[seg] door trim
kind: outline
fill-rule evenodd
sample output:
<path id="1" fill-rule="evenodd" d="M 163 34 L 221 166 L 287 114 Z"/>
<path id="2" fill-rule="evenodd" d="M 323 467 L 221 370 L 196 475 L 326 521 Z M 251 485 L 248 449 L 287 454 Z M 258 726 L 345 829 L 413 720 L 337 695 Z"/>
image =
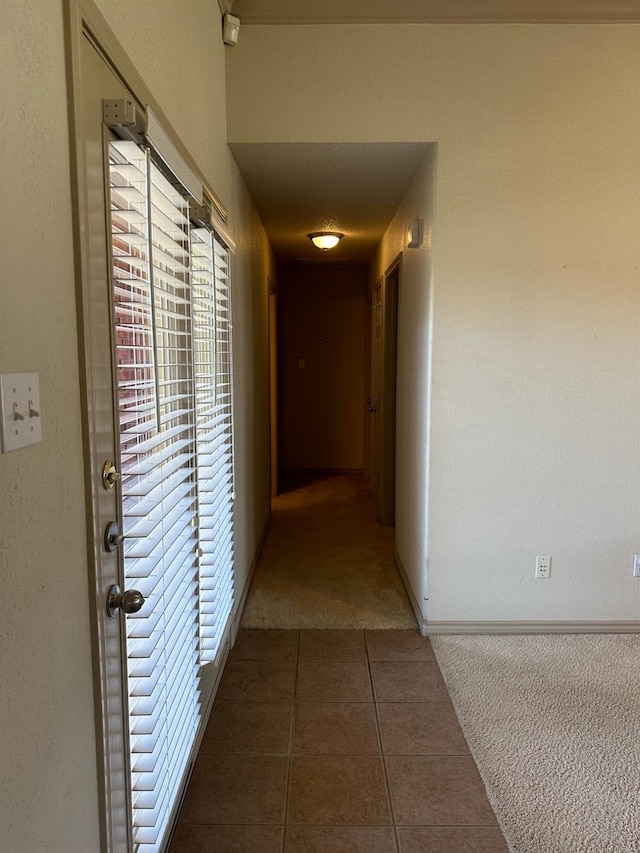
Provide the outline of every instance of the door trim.
<path id="1" fill-rule="evenodd" d="M 403 255 L 401 251 L 385 271 L 383 279 L 383 306 L 382 401 L 381 422 L 382 438 L 380 468 L 380 505 L 379 510 L 382 522 L 388 524 L 395 524 L 395 473 L 396 451 L 396 403 L 397 369 L 397 336 L 398 312 Z"/>
<path id="2" fill-rule="evenodd" d="M 109 245 L 106 234 L 105 128 L 93 135 L 101 137 L 102 196 L 94 202 L 104 210 L 104 241 L 96 247 L 91 239 L 92 231 L 87 227 L 92 209 L 90 195 L 98 185 L 98 179 L 90 187 L 87 175 L 90 167 L 86 150 L 87 134 L 84 127 L 86 95 L 83 54 L 89 44 L 96 45 L 85 17 L 87 11 L 82 2 L 65 2 L 72 189 L 78 338 L 87 525 L 87 561 L 89 574 L 91 639 L 93 664 L 101 844 L 103 851 L 127 851 L 132 847 L 130 790 L 127 781 L 128 736 L 124 724 L 127 700 L 120 664 L 120 651 L 123 640 L 123 619 L 112 620 L 107 616 L 104 597 L 110 584 L 121 582 L 118 552 L 107 553 L 103 545 L 101 518 L 118 519 L 117 490 L 104 490 L 100 468 L 107 458 L 113 460 L 118 458 L 114 442 L 102 443 L 97 423 L 111 421 L 111 439 L 115 434 L 113 388 L 110 376 L 108 388 L 99 386 L 95 378 L 97 370 L 96 352 L 107 347 L 111 354 L 111 323 L 99 325 L 92 322 L 93 304 L 104 300 L 108 291 Z M 92 260 L 96 251 L 100 257 L 99 263 Z M 114 83 L 121 86 L 119 77 Z"/>

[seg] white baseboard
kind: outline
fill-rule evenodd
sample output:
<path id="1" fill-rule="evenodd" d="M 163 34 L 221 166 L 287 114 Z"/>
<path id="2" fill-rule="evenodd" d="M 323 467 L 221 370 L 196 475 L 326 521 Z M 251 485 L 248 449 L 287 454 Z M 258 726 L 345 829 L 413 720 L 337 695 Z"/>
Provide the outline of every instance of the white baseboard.
<path id="1" fill-rule="evenodd" d="M 249 591 L 264 544 L 267 535 L 271 520 L 271 513 L 269 511 L 247 576 L 241 596 L 236 606 L 233 623 L 233 629 L 231 641 L 231 645 L 234 646 Z"/>
<path id="2" fill-rule="evenodd" d="M 395 552 L 394 559 L 402 580 L 415 616 L 422 636 L 427 636 L 427 630 L 428 624 L 423 615 L 410 583 L 401 559 Z"/>
<path id="3" fill-rule="evenodd" d="M 427 635 L 448 634 L 556 634 L 579 633 L 640 633 L 640 621 L 633 620 L 625 621 L 474 621 L 443 621 L 427 620 L 426 625 L 426 631 Z"/>

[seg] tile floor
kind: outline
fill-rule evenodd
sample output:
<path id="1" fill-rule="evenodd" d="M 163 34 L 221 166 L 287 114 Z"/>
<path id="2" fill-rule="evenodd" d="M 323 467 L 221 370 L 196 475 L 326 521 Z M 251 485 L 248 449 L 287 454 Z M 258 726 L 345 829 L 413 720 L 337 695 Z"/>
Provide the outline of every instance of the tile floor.
<path id="1" fill-rule="evenodd" d="M 508 853 L 455 714 L 430 645 L 417 631 L 242 630 L 227 663 L 171 847 L 171 853 L 387 853 Z"/>

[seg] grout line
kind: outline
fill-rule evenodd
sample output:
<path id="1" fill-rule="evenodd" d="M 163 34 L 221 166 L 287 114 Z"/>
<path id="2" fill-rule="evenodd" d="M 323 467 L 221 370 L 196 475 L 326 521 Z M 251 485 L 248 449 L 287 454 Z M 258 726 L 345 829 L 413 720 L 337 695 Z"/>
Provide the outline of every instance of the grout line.
<path id="1" fill-rule="evenodd" d="M 296 705 L 298 674 L 300 658 L 300 646 L 301 632 L 297 630 L 297 636 L 295 660 L 295 669 L 294 688 L 291 703 L 291 714 L 289 736 L 289 743 L 287 767 L 287 777 L 285 791 L 284 818 L 282 838 L 281 853 L 285 853 L 287 829 L 288 824 L 290 792 L 291 791 L 293 745 L 295 725 Z"/>
<path id="2" fill-rule="evenodd" d="M 397 853 L 399 853 L 399 842 L 395 816 L 391 795 L 386 758 L 383 747 L 379 716 L 378 711 L 378 704 L 375 692 L 371 667 L 371 661 L 369 657 L 369 650 L 365 635 L 365 642 L 367 649 L 367 660 L 372 691 L 373 703 L 376 725 L 384 776 L 387 799 L 396 849 Z"/>

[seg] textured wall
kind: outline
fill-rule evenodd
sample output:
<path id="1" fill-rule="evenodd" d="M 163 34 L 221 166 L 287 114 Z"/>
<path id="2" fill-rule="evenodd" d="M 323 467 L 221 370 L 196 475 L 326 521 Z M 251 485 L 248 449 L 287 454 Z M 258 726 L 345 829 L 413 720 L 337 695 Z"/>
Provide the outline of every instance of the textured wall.
<path id="1" fill-rule="evenodd" d="M 283 271 L 279 297 L 281 301 L 280 356 L 280 374 L 282 381 L 284 467 L 288 469 L 363 469 L 363 418 L 364 396 L 363 380 L 365 293 L 365 274 L 359 271 Z M 326 347 L 324 339 L 333 339 L 335 346 Z M 304 370 L 299 367 L 299 359 L 305 362 Z"/>
<path id="2" fill-rule="evenodd" d="M 229 139 L 235 142 L 376 141 L 437 141 L 438 160 L 433 258 L 434 313 L 429 542 L 429 613 L 432 619 L 596 620 L 640 618 L 640 584 L 630 576 L 634 552 L 638 551 L 640 377 L 637 339 L 640 311 L 638 222 L 640 218 L 640 149 L 637 144 L 640 108 L 636 82 L 640 71 L 640 27 L 636 25 L 419 25 L 246 27 L 227 64 Z M 535 554 L 553 554 L 552 579 L 533 580 Z"/>
<path id="3" fill-rule="evenodd" d="M 271 250 L 259 218 L 243 183 L 237 178 L 230 205 L 237 227 L 238 251 L 232 265 L 233 287 L 234 387 L 235 427 L 235 514 L 236 602 L 240 598 L 270 510 L 270 470 L 268 312 L 268 279 L 276 280 Z M 231 167 L 237 176 L 237 168 L 233 160 Z"/>
<path id="4" fill-rule="evenodd" d="M 172 0 L 97 0 L 96 4 L 172 124 L 179 131 L 182 141 L 223 202 L 227 204 L 232 191 L 233 181 L 226 144 L 225 86 L 225 49 L 221 41 L 220 12 L 216 0 L 190 0 L 186 3 L 177 3 Z"/>
<path id="5" fill-rule="evenodd" d="M 99 832 L 89 615 L 79 388 L 62 11 L 62 4 L 41 0 L 3 2 L 0 32 L 0 103 L 6 120 L 0 132 L 0 184 L 2 191 L 0 314 L 0 372 L 38 371 L 40 378 L 43 441 L 36 446 L 0 456 L 0 674 L 0 849 L 17 853 L 46 850 L 58 853 L 99 848 Z"/>

